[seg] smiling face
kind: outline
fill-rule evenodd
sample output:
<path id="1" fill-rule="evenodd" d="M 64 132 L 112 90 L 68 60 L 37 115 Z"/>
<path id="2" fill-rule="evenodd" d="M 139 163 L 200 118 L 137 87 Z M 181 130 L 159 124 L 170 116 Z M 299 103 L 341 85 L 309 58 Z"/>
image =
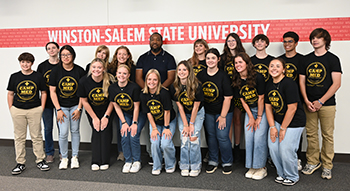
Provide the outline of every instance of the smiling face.
<path id="1" fill-rule="evenodd" d="M 287 37 L 283 39 L 283 45 L 286 52 L 290 52 L 294 51 L 296 47 L 298 44 L 298 43 L 294 41 L 294 39 L 290 37 Z"/>
<path id="2" fill-rule="evenodd" d="M 282 61 L 276 60 L 272 60 L 269 65 L 269 72 L 272 78 L 274 79 L 278 79 L 283 76 L 284 76 L 285 68 L 284 68 L 282 63 L 280 62 Z"/>
<path id="3" fill-rule="evenodd" d="M 106 50 L 102 49 L 101 51 L 97 52 L 96 57 L 101 59 L 104 60 L 106 59 L 107 55 L 107 54 Z"/>
<path id="4" fill-rule="evenodd" d="M 237 45 L 237 41 L 231 36 L 229 37 L 228 37 L 227 41 L 227 45 L 230 50 L 234 50 L 235 49 Z"/>
<path id="5" fill-rule="evenodd" d="M 63 51 L 62 49 L 61 55 L 61 59 L 63 64 L 68 65 L 73 63 L 73 57 L 71 53 L 66 49 L 64 49 Z"/>
<path id="6" fill-rule="evenodd" d="M 212 53 L 208 53 L 206 56 L 206 63 L 208 67 L 208 68 L 213 69 L 218 67 L 218 63 L 220 59 L 221 58 L 219 58 L 214 54 Z"/>
<path id="7" fill-rule="evenodd" d="M 189 72 L 185 65 L 184 64 L 180 64 L 178 67 L 177 72 L 177 74 L 180 80 L 186 80 L 189 74 Z"/>
<path id="8" fill-rule="evenodd" d="M 205 54 L 206 50 L 207 51 L 205 46 L 201 43 L 196 43 L 195 47 L 194 48 L 195 53 L 198 55 Z"/>
<path id="9" fill-rule="evenodd" d="M 34 64 L 30 61 L 26 60 L 21 60 L 20 62 L 20 66 L 21 68 L 23 73 L 30 73 L 32 71 L 31 66 Z"/>
<path id="10" fill-rule="evenodd" d="M 101 77 L 103 75 L 103 71 L 106 69 L 102 66 L 104 65 L 100 62 L 95 62 L 93 63 L 92 63 L 90 67 L 91 73 L 92 76 L 97 77 Z"/>
<path id="11" fill-rule="evenodd" d="M 150 45 L 151 51 L 156 53 L 160 51 L 161 49 L 161 47 L 163 43 L 160 35 L 156 34 L 152 34 L 150 38 Z"/>
<path id="12" fill-rule="evenodd" d="M 235 58 L 235 68 L 238 73 L 246 72 L 247 70 L 247 64 L 243 59 L 243 58 L 239 56 Z"/>
<path id="13" fill-rule="evenodd" d="M 128 56 L 128 53 L 126 49 L 122 48 L 123 49 L 119 49 L 117 53 L 117 60 L 119 64 L 126 64 L 127 61 L 130 56 L 129 54 Z"/>
<path id="14" fill-rule="evenodd" d="M 127 82 L 130 76 L 130 74 L 127 68 L 123 67 L 119 67 L 116 73 L 116 74 L 118 81 L 118 82 L 123 83 Z"/>
<path id="15" fill-rule="evenodd" d="M 262 51 L 262 50 L 266 49 L 267 45 L 266 41 L 261 39 L 257 40 L 256 40 L 254 44 L 254 46 L 258 51 Z"/>
<path id="16" fill-rule="evenodd" d="M 154 73 L 150 73 L 147 78 L 146 81 L 147 79 L 147 87 L 150 89 L 148 90 L 153 92 L 157 90 L 158 85 L 159 81 L 157 75 Z"/>
<path id="17" fill-rule="evenodd" d="M 46 50 L 50 57 L 56 57 L 58 55 L 59 51 L 59 50 L 56 46 L 56 45 L 51 43 L 47 45 Z"/>

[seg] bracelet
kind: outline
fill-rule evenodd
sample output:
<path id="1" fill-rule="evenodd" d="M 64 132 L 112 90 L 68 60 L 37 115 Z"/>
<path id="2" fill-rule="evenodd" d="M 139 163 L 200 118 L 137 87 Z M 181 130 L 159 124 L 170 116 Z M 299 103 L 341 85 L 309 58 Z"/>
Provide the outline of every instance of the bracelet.
<path id="1" fill-rule="evenodd" d="M 169 129 L 171 127 L 168 125 L 163 127 L 166 129 Z"/>
<path id="2" fill-rule="evenodd" d="M 82 109 L 81 108 L 77 108 L 78 111 L 81 112 L 82 112 Z"/>
<path id="3" fill-rule="evenodd" d="M 125 121 L 121 123 L 123 124 L 121 125 L 128 123 Z"/>
<path id="4" fill-rule="evenodd" d="M 225 117 L 224 117 L 220 115 L 221 118 L 227 118 Z"/>
<path id="5" fill-rule="evenodd" d="M 56 112 L 63 110 L 60 108 L 56 110 L 58 111 Z"/>
<path id="6" fill-rule="evenodd" d="M 282 128 L 282 126 L 280 129 L 283 131 L 287 130 Z"/>
<path id="7" fill-rule="evenodd" d="M 271 126 L 270 129 L 272 128 L 276 128 L 276 126 Z"/>
<path id="8" fill-rule="evenodd" d="M 318 102 L 322 105 L 325 103 L 322 103 L 318 98 Z"/>
<path id="9" fill-rule="evenodd" d="M 194 125 L 194 122 L 190 122 L 191 125 Z"/>
<path id="10" fill-rule="evenodd" d="M 159 130 L 156 128 L 152 128 L 152 130 Z"/>
<path id="11" fill-rule="evenodd" d="M 257 115 L 257 118 L 262 118 L 262 115 Z"/>

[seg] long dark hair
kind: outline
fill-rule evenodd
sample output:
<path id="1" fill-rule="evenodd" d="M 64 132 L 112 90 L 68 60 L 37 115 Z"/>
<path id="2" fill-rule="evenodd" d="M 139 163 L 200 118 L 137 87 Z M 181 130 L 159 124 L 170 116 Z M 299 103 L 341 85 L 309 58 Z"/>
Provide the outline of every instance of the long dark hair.
<path id="1" fill-rule="evenodd" d="M 221 57 L 222 58 L 221 62 L 223 65 L 224 66 L 227 62 L 227 61 L 231 61 L 235 56 L 236 55 L 241 52 L 245 52 L 245 50 L 242 44 L 242 42 L 239 36 L 235 33 L 230 33 L 226 38 L 224 46 L 223 53 Z M 235 39 L 236 43 L 236 48 L 233 50 L 235 51 L 235 55 L 232 55 L 232 54 L 228 46 L 228 44 L 227 42 L 229 37 L 231 37 Z M 225 61 L 226 63 L 224 63 Z"/>
<path id="2" fill-rule="evenodd" d="M 241 57 L 246 64 L 247 66 L 247 83 L 249 88 L 253 88 L 256 84 L 256 72 L 249 56 L 249 55 L 243 52 L 241 52 L 237 54 L 234 59 L 238 58 L 236 57 Z M 235 69 L 233 73 L 233 79 L 232 86 L 235 87 L 241 88 L 241 77 L 239 73 L 237 71 L 235 66 Z"/>

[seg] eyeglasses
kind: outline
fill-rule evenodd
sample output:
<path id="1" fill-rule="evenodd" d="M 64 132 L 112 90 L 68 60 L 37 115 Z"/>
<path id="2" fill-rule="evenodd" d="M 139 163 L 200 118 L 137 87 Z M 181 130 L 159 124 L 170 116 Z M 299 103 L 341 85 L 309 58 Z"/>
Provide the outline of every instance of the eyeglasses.
<path id="1" fill-rule="evenodd" d="M 61 54 L 61 56 L 62 58 L 67 57 L 68 57 L 68 58 L 72 56 L 72 54 Z"/>
<path id="2" fill-rule="evenodd" d="M 283 43 L 293 43 L 295 41 L 291 40 L 285 41 L 284 39 Z"/>
<path id="3" fill-rule="evenodd" d="M 236 40 L 227 40 L 227 43 L 231 43 L 236 42 Z"/>

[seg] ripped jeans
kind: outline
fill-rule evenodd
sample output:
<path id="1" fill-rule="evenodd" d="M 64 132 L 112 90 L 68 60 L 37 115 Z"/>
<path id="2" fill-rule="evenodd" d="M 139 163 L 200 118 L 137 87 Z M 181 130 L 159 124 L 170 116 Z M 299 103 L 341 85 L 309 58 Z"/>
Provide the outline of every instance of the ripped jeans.
<path id="1" fill-rule="evenodd" d="M 194 127 L 194 134 L 192 137 L 196 137 L 198 138 L 194 141 L 190 141 L 190 137 L 184 137 L 182 134 L 183 128 L 184 130 L 184 125 L 182 120 L 181 117 L 178 117 L 178 121 L 179 129 L 181 136 L 181 148 L 180 161 L 180 165 L 179 165 L 181 170 L 199 170 L 201 167 L 201 163 L 202 159 L 201 154 L 201 145 L 200 136 L 205 116 L 204 106 L 198 112 L 195 120 Z M 186 116 L 188 123 L 190 122 L 191 114 L 186 114 Z"/>

